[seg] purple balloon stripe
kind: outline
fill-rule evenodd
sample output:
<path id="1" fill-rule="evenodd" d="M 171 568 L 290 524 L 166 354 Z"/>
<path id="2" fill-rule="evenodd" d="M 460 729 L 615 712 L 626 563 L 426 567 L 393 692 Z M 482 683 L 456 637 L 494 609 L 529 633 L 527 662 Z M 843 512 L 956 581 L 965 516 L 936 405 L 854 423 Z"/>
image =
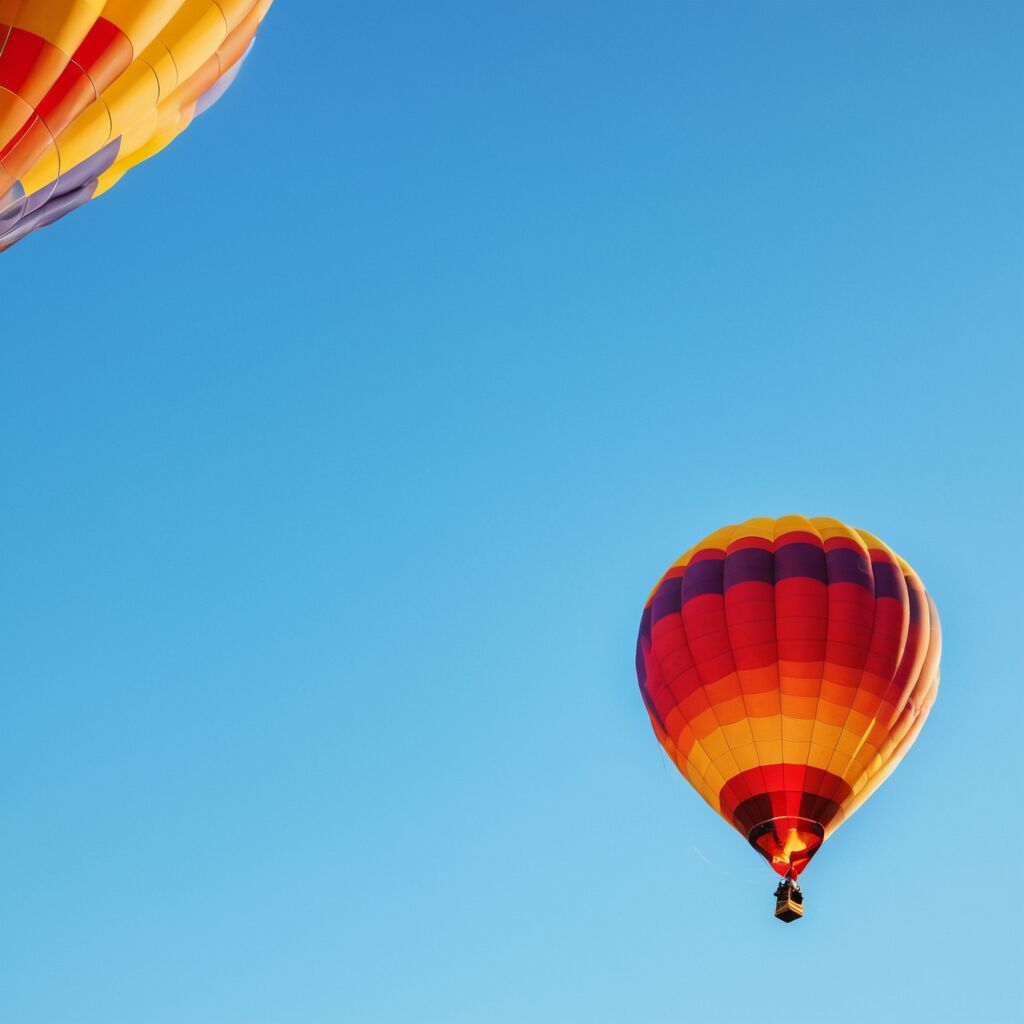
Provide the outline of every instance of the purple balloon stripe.
<path id="1" fill-rule="evenodd" d="M 875 595 L 876 599 L 885 597 L 903 600 L 905 586 L 902 574 L 898 566 L 888 562 L 874 562 L 872 565 Z"/>
<path id="2" fill-rule="evenodd" d="M 796 577 L 814 579 L 826 584 L 829 580 L 825 553 L 822 548 L 816 545 L 798 542 L 784 545 L 775 551 L 775 582 Z"/>

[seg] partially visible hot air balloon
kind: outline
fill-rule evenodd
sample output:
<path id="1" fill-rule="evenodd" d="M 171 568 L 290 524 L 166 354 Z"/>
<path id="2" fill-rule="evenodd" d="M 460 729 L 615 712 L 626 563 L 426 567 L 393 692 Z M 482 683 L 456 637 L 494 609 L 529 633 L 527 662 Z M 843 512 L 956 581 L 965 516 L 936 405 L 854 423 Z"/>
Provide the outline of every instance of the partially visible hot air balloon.
<path id="1" fill-rule="evenodd" d="M 832 519 L 789 516 L 778 519 L 758 518 L 716 531 L 685 553 L 663 576 L 645 605 L 638 639 L 637 670 L 640 689 L 658 739 L 679 770 L 710 806 L 747 839 L 784 879 L 776 891 L 776 916 L 788 922 L 803 914 L 803 898 L 795 879 L 827 838 L 875 791 L 913 744 L 933 704 L 939 683 L 940 627 L 935 605 L 912 568 L 876 537 Z"/>
<path id="2" fill-rule="evenodd" d="M 39 227 L 46 226 L 111 187 L 129 168 L 158 152 L 219 98 L 234 79 L 271 0 L 0 0 L 0 250 Z"/>

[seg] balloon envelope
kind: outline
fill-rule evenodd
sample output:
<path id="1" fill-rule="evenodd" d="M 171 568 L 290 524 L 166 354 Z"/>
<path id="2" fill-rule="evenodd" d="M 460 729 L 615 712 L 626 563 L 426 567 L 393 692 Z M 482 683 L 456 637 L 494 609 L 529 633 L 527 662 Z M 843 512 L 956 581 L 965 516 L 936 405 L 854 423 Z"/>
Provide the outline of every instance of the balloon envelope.
<path id="1" fill-rule="evenodd" d="M 778 519 L 758 518 L 714 532 L 683 555 L 662 577 L 644 607 L 636 653 L 639 684 L 656 736 L 679 770 L 716 812 L 737 829 L 781 875 L 798 876 L 822 843 L 882 783 L 914 741 L 934 702 L 939 682 L 940 628 L 935 605 L 911 567 L 875 536 L 832 519 L 789 516 Z"/>
<path id="2" fill-rule="evenodd" d="M 270 0 L 0 0 L 0 249 L 6 248 L 33 230 L 51 223 L 109 188 L 131 167 L 162 149 L 221 96 L 234 79 Z"/>

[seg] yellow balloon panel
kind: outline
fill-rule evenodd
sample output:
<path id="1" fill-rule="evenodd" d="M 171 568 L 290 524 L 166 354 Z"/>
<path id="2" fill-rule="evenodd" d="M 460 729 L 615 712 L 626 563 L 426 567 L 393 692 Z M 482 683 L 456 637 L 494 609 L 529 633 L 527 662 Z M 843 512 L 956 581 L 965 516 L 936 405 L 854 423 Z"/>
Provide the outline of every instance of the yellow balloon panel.
<path id="1" fill-rule="evenodd" d="M 263 0 L 0 0 L 0 250 L 83 204 L 119 178 L 124 171 L 159 151 L 220 97 L 232 81 L 270 3 Z"/>

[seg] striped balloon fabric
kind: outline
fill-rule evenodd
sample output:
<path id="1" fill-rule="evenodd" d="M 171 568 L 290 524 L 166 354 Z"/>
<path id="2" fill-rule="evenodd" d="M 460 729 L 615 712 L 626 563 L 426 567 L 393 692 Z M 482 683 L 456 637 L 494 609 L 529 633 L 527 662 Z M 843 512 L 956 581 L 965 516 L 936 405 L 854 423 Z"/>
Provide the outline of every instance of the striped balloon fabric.
<path id="1" fill-rule="evenodd" d="M 129 168 L 157 153 L 221 96 L 234 79 L 271 0 L 0 0 L 0 249 L 6 248 L 36 228 L 49 224 L 111 187 Z"/>
<path id="2" fill-rule="evenodd" d="M 939 681 L 940 627 L 935 605 L 911 567 L 876 537 L 832 519 L 788 516 L 778 519 L 757 518 L 716 531 L 687 552 L 663 575 L 644 608 L 638 641 L 637 668 L 640 689 L 659 741 L 682 773 L 713 809 L 734 826 L 783 876 L 796 877 L 823 842 L 887 777 L 914 741 L 935 699 Z"/>

